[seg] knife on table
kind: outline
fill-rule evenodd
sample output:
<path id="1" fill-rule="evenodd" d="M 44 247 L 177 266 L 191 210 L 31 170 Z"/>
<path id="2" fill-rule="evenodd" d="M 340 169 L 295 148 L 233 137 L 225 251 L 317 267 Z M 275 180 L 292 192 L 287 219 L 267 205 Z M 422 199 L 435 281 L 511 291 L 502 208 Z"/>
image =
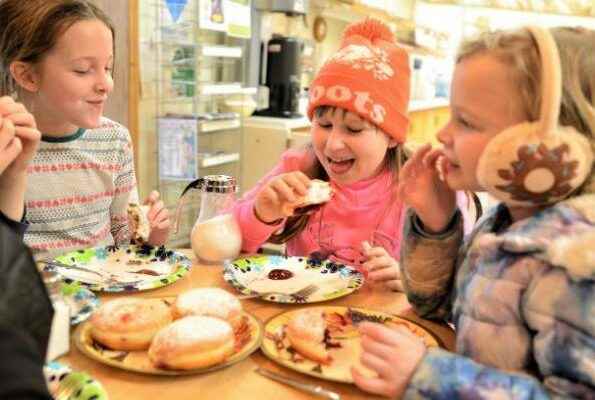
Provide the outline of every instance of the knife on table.
<path id="1" fill-rule="evenodd" d="M 320 386 L 306 383 L 298 381 L 269 370 L 261 368 L 258 368 L 254 371 L 270 379 L 283 383 L 300 390 L 332 400 L 339 400 L 341 399 L 340 395 L 334 392 L 325 389 Z"/>

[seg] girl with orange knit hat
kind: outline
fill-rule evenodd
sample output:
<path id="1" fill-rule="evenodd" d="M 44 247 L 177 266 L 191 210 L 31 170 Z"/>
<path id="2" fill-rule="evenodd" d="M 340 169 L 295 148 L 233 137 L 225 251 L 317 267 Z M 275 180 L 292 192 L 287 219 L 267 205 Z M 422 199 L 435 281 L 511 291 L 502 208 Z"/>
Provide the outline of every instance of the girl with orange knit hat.
<path id="1" fill-rule="evenodd" d="M 388 27 L 377 20 L 368 19 L 348 26 L 344 34 L 340 50 L 328 59 L 311 85 L 308 116 L 312 122 L 312 143 L 306 150 L 290 150 L 284 153 L 278 165 L 238 202 L 235 208 L 235 215 L 242 232 L 244 252 L 254 252 L 266 241 L 287 244 L 287 254 L 325 258 L 351 265 L 368 272 L 368 280 L 385 282 L 392 289 L 401 290 L 397 260 L 401 241 L 401 231 L 404 207 L 395 190 L 400 165 L 404 160 L 402 149 L 408 125 L 407 111 L 409 99 L 410 75 L 407 52 L 397 45 Z M 301 196 L 305 196 L 313 179 L 329 181 L 333 194 L 328 201 L 306 214 L 299 214 L 293 206 Z"/>

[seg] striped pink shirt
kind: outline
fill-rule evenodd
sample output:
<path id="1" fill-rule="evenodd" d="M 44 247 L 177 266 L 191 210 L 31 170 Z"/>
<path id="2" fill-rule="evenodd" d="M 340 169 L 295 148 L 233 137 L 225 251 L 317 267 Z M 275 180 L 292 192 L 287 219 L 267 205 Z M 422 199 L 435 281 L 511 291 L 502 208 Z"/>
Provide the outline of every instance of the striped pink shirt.
<path id="1" fill-rule="evenodd" d="M 138 202 L 131 140 L 127 129 L 121 125 L 103 117 L 98 128 L 85 130 L 80 129 L 72 135 L 60 138 L 43 138 L 38 152 L 28 169 L 28 185 L 26 195 L 27 219 L 30 225 L 25 235 L 25 241 L 32 249 L 37 259 L 52 257 L 69 251 L 94 246 L 125 243 L 129 241 L 127 214 L 128 201 Z"/>

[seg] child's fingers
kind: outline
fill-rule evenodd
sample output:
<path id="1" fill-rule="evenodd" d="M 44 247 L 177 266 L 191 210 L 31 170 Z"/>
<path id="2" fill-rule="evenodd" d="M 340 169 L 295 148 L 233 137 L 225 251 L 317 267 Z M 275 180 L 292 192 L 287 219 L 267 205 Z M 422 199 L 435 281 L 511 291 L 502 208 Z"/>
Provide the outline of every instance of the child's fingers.
<path id="1" fill-rule="evenodd" d="M 152 219 L 149 217 L 152 226 L 158 226 L 163 224 L 164 222 L 169 221 L 169 212 L 167 208 L 163 207 L 157 211 L 153 218 Z M 159 203 L 163 204 L 162 202 Z"/>
<path id="2" fill-rule="evenodd" d="M 401 335 L 404 337 L 417 342 L 421 342 L 421 339 L 416 335 L 409 329 L 402 325 L 399 325 L 392 329 L 399 335 Z"/>
<path id="3" fill-rule="evenodd" d="M 373 354 L 366 352 L 361 354 L 360 360 L 362 365 L 378 373 L 379 376 L 382 377 L 390 376 L 393 366 L 390 365 L 385 359 L 378 357 Z"/>
<path id="4" fill-rule="evenodd" d="M 404 181 L 415 178 L 419 173 L 422 168 L 424 168 L 423 159 L 432 149 L 430 144 L 425 144 L 415 152 L 411 158 L 407 161 L 401 169 L 399 176 L 399 181 Z"/>
<path id="5" fill-rule="evenodd" d="M 146 205 L 152 205 L 157 202 L 160 198 L 160 193 L 156 190 L 152 190 L 144 203 Z"/>
<path id="6" fill-rule="evenodd" d="M 261 194 L 263 199 L 265 200 L 272 205 L 277 205 L 280 203 L 280 199 L 277 192 L 269 185 L 262 189 Z"/>
<path id="7" fill-rule="evenodd" d="M 308 186 L 309 182 L 304 182 L 300 174 L 303 175 L 303 173 L 299 173 L 289 174 L 284 178 L 289 187 L 296 193 L 301 196 L 305 196 L 308 191 Z"/>
<path id="8" fill-rule="evenodd" d="M 152 222 L 157 220 L 156 219 L 157 215 L 165 208 L 163 201 L 159 200 L 151 204 L 150 208 L 147 214 L 148 219 Z"/>
<path id="9" fill-rule="evenodd" d="M 14 125 L 10 119 L 6 118 L 0 118 L 0 150 L 1 150 L 7 147 L 15 137 L 15 129 Z"/>
<path id="10" fill-rule="evenodd" d="M 352 376 L 355 384 L 361 389 L 368 392 L 378 394 L 383 394 L 386 390 L 386 384 L 383 379 L 379 378 L 368 378 L 361 374 L 354 366 L 351 369 Z"/>
<path id="11" fill-rule="evenodd" d="M 378 282 L 392 280 L 400 278 L 400 273 L 397 267 L 391 265 L 380 269 L 377 269 L 369 273 L 368 279 Z"/>
<path id="12" fill-rule="evenodd" d="M 15 102 L 11 97 L 5 96 L 0 98 L 0 116 L 6 116 L 17 113 L 27 112 L 26 108 L 20 103 Z"/>
<path id="13" fill-rule="evenodd" d="M 277 194 L 278 199 L 283 202 L 283 201 L 291 203 L 295 202 L 297 199 L 294 192 L 293 188 L 289 186 L 287 182 L 282 178 L 280 178 L 273 181 L 270 186 Z"/>
<path id="14" fill-rule="evenodd" d="M 3 157 L 0 157 L 0 174 L 18 157 L 22 150 L 22 144 L 19 138 L 14 137 L 10 143 L 1 149 L 0 148 L 0 153 Z"/>
<path id="15" fill-rule="evenodd" d="M 361 244 L 362 252 L 365 257 L 370 257 L 370 253 L 369 253 L 372 248 L 372 247 L 368 241 L 363 241 Z M 364 264 L 365 266 L 365 263 Z"/>
<path id="16" fill-rule="evenodd" d="M 152 225 L 152 229 L 162 230 L 167 229 L 171 226 L 171 222 L 169 218 L 159 222 L 157 225 L 153 226 Z"/>
<path id="17" fill-rule="evenodd" d="M 418 148 L 413 154 L 410 158 L 410 160 L 413 160 L 417 162 L 421 160 L 432 148 L 432 145 L 429 143 L 425 143 L 425 144 Z"/>
<path id="18" fill-rule="evenodd" d="M 373 246 L 375 247 L 370 247 L 370 248 L 367 253 L 369 257 L 381 257 L 388 256 L 388 253 L 384 247 L 380 246 Z"/>
<path id="19" fill-rule="evenodd" d="M 14 124 L 16 126 L 20 126 L 32 128 L 36 128 L 36 123 L 33 115 L 25 111 L 24 112 L 20 112 L 9 114 L 5 117 L 10 119 Z"/>
<path id="20" fill-rule="evenodd" d="M 358 324 L 358 329 L 362 337 L 362 345 L 365 337 L 369 341 L 371 340 L 380 343 L 384 344 L 384 350 L 399 346 L 401 342 L 400 339 L 400 335 L 395 335 L 395 330 L 381 324 L 366 322 Z"/>
<path id="21" fill-rule="evenodd" d="M 363 350 L 381 358 L 385 358 L 389 354 L 390 354 L 393 347 L 390 343 L 390 339 L 388 339 L 382 336 L 384 340 L 378 340 L 368 335 L 361 335 L 361 345 Z M 384 334 L 388 335 L 394 333 L 389 331 Z"/>
<path id="22" fill-rule="evenodd" d="M 402 280 L 400 279 L 395 279 L 393 280 L 389 280 L 385 282 L 387 287 L 392 291 L 405 292 L 404 286 Z"/>
<path id="23" fill-rule="evenodd" d="M 444 154 L 442 149 L 434 149 L 425 154 L 423 161 L 422 161 L 425 167 L 431 169 L 435 168 L 435 164 L 439 157 L 443 156 Z"/>
<path id="24" fill-rule="evenodd" d="M 381 253 L 381 255 L 376 255 L 372 256 L 364 263 L 369 271 L 373 271 L 379 269 L 385 268 L 394 264 L 395 264 L 394 259 L 385 253 Z"/>
<path id="25" fill-rule="evenodd" d="M 291 174 L 298 178 L 302 184 L 308 188 L 311 184 L 311 179 L 305 174 L 301 171 L 295 171 L 295 172 Z"/>
<path id="26" fill-rule="evenodd" d="M 15 126 L 15 135 L 22 139 L 32 142 L 38 142 L 41 138 L 41 133 L 35 128 L 31 127 L 19 126 Z"/>

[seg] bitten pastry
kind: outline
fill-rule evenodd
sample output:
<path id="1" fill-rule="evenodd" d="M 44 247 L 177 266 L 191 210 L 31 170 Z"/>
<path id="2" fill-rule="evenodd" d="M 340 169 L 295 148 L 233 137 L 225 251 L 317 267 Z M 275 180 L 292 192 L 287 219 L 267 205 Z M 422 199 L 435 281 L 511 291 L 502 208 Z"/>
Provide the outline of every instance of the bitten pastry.
<path id="1" fill-rule="evenodd" d="M 162 300 L 152 299 L 118 298 L 105 303 L 93 314 L 90 320 L 92 326 L 91 334 L 94 339 L 110 349 L 119 350 L 143 350 L 148 348 L 154 336 L 158 330 L 172 322 L 171 310 Z"/>
<path id="2" fill-rule="evenodd" d="M 142 244 L 147 242 L 149 238 L 151 229 L 148 217 L 148 213 L 150 208 L 148 205 L 141 205 L 134 203 L 129 203 L 127 211 L 128 212 L 131 240 L 132 243 Z"/>
<path id="3" fill-rule="evenodd" d="M 299 209 L 303 209 L 313 205 L 317 205 L 326 202 L 330 200 L 333 192 L 329 182 L 316 179 L 311 181 L 311 182 L 306 195 L 299 198 L 297 201 L 283 205 L 283 210 L 285 214 L 290 215 Z"/>
<path id="4" fill-rule="evenodd" d="M 218 318 L 203 316 L 189 316 L 176 321 L 162 329 L 155 335 L 148 352 L 149 359 L 158 368 L 187 370 L 206 367 L 220 363 L 229 357 L 234 351 L 234 335 L 231 325 L 227 322 Z"/>
<path id="5" fill-rule="evenodd" d="M 325 343 L 327 325 L 325 320 L 324 315 L 321 311 L 307 310 L 301 310 L 293 314 L 287 326 L 286 332 L 287 338 L 294 349 L 303 356 L 311 360 L 324 364 L 330 364 L 332 359 L 326 347 L 326 341 Z"/>
<path id="6" fill-rule="evenodd" d="M 194 315 L 210 316 L 225 320 L 231 324 L 234 329 L 238 328 L 242 320 L 242 307 L 240 301 L 232 294 L 220 288 L 198 288 L 180 294 L 177 298 L 173 308 L 174 317 L 177 318 Z"/>

